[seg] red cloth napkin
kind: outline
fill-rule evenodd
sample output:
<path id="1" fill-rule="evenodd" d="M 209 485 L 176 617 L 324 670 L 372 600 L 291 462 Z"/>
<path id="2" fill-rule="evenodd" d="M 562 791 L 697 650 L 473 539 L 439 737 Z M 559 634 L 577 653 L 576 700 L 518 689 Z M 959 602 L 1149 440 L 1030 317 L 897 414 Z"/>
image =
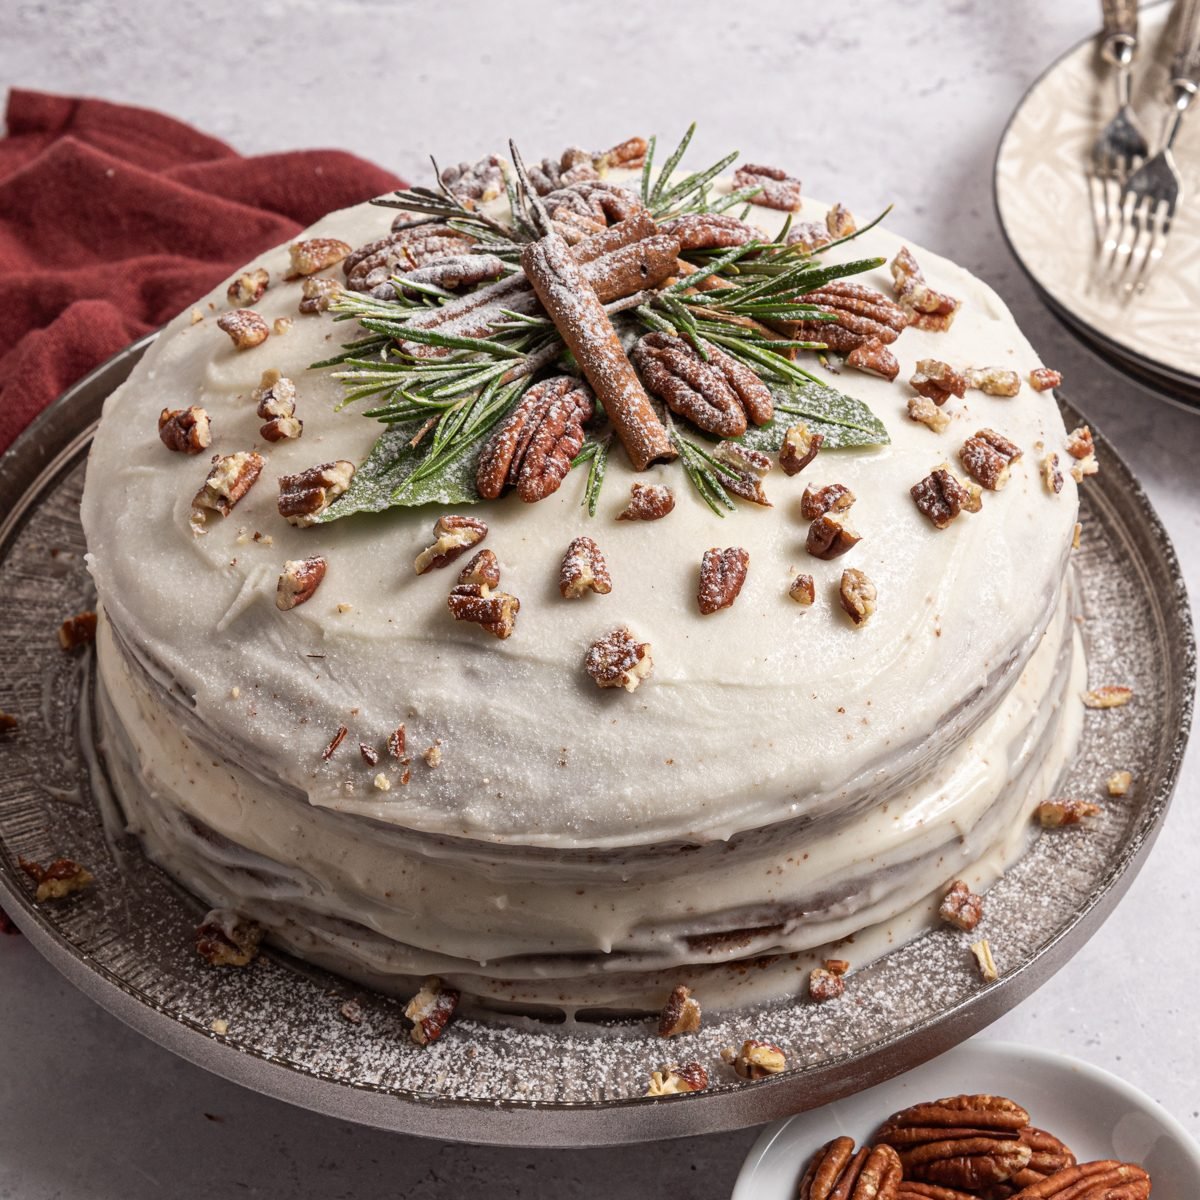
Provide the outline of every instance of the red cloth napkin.
<path id="1" fill-rule="evenodd" d="M 0 453 L 37 413 L 74 381 L 140 336 L 164 323 L 262 251 L 288 239 L 328 212 L 394 189 L 401 182 L 388 172 L 342 151 L 316 150 L 244 158 L 223 143 L 162 114 L 126 105 L 13 89 L 7 101 L 7 137 L 0 139 Z"/>

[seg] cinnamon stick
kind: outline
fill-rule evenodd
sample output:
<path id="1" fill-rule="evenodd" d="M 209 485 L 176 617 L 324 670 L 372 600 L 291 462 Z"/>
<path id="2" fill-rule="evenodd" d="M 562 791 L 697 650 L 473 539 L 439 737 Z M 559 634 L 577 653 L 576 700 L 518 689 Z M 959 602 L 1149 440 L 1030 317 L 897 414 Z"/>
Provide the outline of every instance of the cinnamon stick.
<path id="1" fill-rule="evenodd" d="M 564 239 L 553 231 L 538 241 L 528 245 L 522 253 L 522 267 L 534 290 L 601 402 L 636 471 L 641 471 L 655 461 L 671 461 L 678 455 L 670 440 L 624 350 L 601 301 Z"/>

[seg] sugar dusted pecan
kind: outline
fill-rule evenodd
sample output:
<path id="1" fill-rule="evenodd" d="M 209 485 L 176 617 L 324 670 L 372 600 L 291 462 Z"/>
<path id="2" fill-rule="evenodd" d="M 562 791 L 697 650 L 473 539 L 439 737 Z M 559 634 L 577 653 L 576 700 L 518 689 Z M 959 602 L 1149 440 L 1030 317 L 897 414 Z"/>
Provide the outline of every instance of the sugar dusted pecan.
<path id="1" fill-rule="evenodd" d="M 261 436 L 272 442 L 299 437 L 303 429 L 303 423 L 295 417 L 296 388 L 292 380 L 282 376 L 278 370 L 273 369 L 263 372 L 259 387 L 251 394 L 251 399 L 256 402 L 256 414 L 266 422 L 260 429 Z"/>
<path id="2" fill-rule="evenodd" d="M 712 457 L 724 468 L 720 475 L 721 482 L 727 491 L 747 501 L 767 507 L 772 506 L 762 486 L 762 480 L 771 469 L 772 461 L 767 454 L 747 447 L 735 441 L 722 441 L 712 452 Z"/>
<path id="3" fill-rule="evenodd" d="M 902 308 L 878 291 L 862 284 L 839 280 L 809 292 L 798 298 L 802 303 L 816 306 L 824 313 L 834 317 L 833 321 L 811 319 L 787 324 L 790 334 L 796 338 L 824 344 L 832 350 L 847 354 L 871 339 L 889 346 L 909 324 L 909 319 Z"/>
<path id="4" fill-rule="evenodd" d="M 810 254 L 821 248 L 828 245 L 835 239 L 826 225 L 815 222 L 797 222 L 792 225 L 786 238 L 786 246 L 801 246 L 806 253 Z"/>
<path id="5" fill-rule="evenodd" d="M 925 425 L 935 433 L 943 432 L 950 425 L 950 419 L 933 400 L 923 396 L 909 398 L 907 406 L 908 414 L 912 420 Z"/>
<path id="6" fill-rule="evenodd" d="M 346 460 L 337 460 L 316 465 L 297 474 L 280 476 L 279 481 L 278 511 L 291 524 L 298 527 L 306 527 L 314 524 L 319 516 L 340 496 L 348 489 L 355 473 L 354 464 Z"/>
<path id="7" fill-rule="evenodd" d="M 660 519 L 670 513 L 675 505 L 674 497 L 670 489 L 664 485 L 635 483 L 631 485 L 630 501 L 624 510 L 618 514 L 617 519 L 627 521 L 651 521 Z"/>
<path id="8" fill-rule="evenodd" d="M 348 255 L 342 263 L 348 289 L 358 292 L 371 292 L 378 287 L 383 287 L 387 299 L 395 296 L 390 283 L 391 277 L 449 256 L 469 252 L 475 241 L 472 236 L 437 222 L 408 223 L 410 219 L 403 214 L 396 220 L 401 224 L 387 236 L 365 244 Z"/>
<path id="9" fill-rule="evenodd" d="M 841 606 L 856 627 L 865 624 L 876 611 L 877 601 L 877 588 L 861 569 L 848 568 L 843 571 L 839 586 L 839 597 Z"/>
<path id="10" fill-rule="evenodd" d="M 810 555 L 829 562 L 845 554 L 861 541 L 861 536 L 849 525 L 845 519 L 832 513 L 826 512 L 814 519 L 809 526 L 806 541 L 806 550 Z"/>
<path id="11" fill-rule="evenodd" d="M 744 1040 L 740 1051 L 733 1047 L 727 1047 L 721 1050 L 721 1057 L 734 1071 L 740 1078 L 756 1080 L 780 1073 L 786 1069 L 786 1055 L 779 1047 L 771 1043 L 753 1039 Z"/>
<path id="12" fill-rule="evenodd" d="M 1015 370 L 997 367 L 968 368 L 965 374 L 969 387 L 993 396 L 1011 398 L 1019 393 L 1021 385 L 1020 377 Z"/>
<path id="13" fill-rule="evenodd" d="M 707 615 L 731 606 L 739 595 L 747 576 L 750 554 L 742 547 L 729 547 L 724 549 L 712 548 L 705 551 L 701 562 L 698 593 L 698 601 L 700 612 Z"/>
<path id="14" fill-rule="evenodd" d="M 327 762 L 331 759 L 347 736 L 348 730 L 345 725 L 339 725 L 334 734 L 321 753 L 322 760 Z"/>
<path id="15" fill-rule="evenodd" d="M 729 214 L 721 213 L 689 213 L 664 222 L 660 227 L 661 231 L 677 238 L 683 251 L 689 251 L 730 248 L 747 244 L 763 236 L 759 230 Z"/>
<path id="16" fill-rule="evenodd" d="M 892 351 L 878 338 L 867 338 L 846 355 L 846 365 L 862 372 L 892 381 L 898 376 L 900 368 L 899 363 Z"/>
<path id="17" fill-rule="evenodd" d="M 981 507 L 977 485 L 966 485 L 944 464 L 937 468 L 909 490 L 918 508 L 938 530 L 945 529 L 962 511 L 975 512 Z"/>
<path id="18" fill-rule="evenodd" d="M 844 485 L 835 483 L 816 489 L 811 484 L 806 487 L 801 499 L 801 515 L 807 520 L 812 521 L 829 512 L 845 512 L 855 503 L 855 494 Z"/>
<path id="19" fill-rule="evenodd" d="M 1079 800 L 1066 799 L 1062 800 L 1045 801 L 1038 805 L 1034 815 L 1038 824 L 1045 828 L 1055 828 L 1079 824 L 1096 815 L 1102 810 L 1096 804 Z"/>
<path id="20" fill-rule="evenodd" d="M 840 202 L 835 204 L 826 213 L 825 222 L 830 234 L 835 238 L 839 239 L 847 237 L 858 231 L 854 216 L 840 203 Z"/>
<path id="21" fill-rule="evenodd" d="M 1066 449 L 1071 456 L 1078 460 L 1086 459 L 1094 454 L 1094 441 L 1089 425 L 1080 425 L 1069 434 Z"/>
<path id="22" fill-rule="evenodd" d="M 1151 1194 L 1151 1180 L 1146 1171 L 1138 1165 L 1111 1160 L 1103 1160 L 1067 1167 L 1022 1190 L 1019 1194 L 1020 1200 L 1148 1200 Z"/>
<path id="23" fill-rule="evenodd" d="M 360 742 L 359 748 L 360 755 L 365 763 L 370 766 L 377 765 L 379 757 L 378 751 L 368 743 Z"/>
<path id="24" fill-rule="evenodd" d="M 815 584 L 812 576 L 808 574 L 798 574 L 789 587 L 789 595 L 793 601 L 805 607 L 811 606 L 815 599 Z"/>
<path id="25" fill-rule="evenodd" d="M 1088 691 L 1083 694 L 1083 702 L 1086 707 L 1093 709 L 1107 709 L 1121 707 L 1129 703 L 1133 696 L 1133 691 L 1131 687 L 1120 685 L 1104 685 Z"/>
<path id="26" fill-rule="evenodd" d="M 1029 379 L 1030 385 L 1035 391 L 1042 392 L 1059 387 L 1062 382 L 1062 374 L 1056 370 L 1044 367 L 1039 367 L 1030 372 Z"/>
<path id="27" fill-rule="evenodd" d="M 229 336 L 235 348 L 240 351 L 258 346 L 268 338 L 270 331 L 266 321 L 261 315 L 250 309 L 241 308 L 225 312 L 217 320 L 218 327 Z"/>
<path id="28" fill-rule="evenodd" d="M 301 289 L 301 297 L 298 307 L 300 313 L 309 315 L 327 311 L 333 301 L 342 292 L 342 286 L 337 280 L 326 277 L 312 277 L 304 279 Z"/>
<path id="29" fill-rule="evenodd" d="M 424 980 L 420 989 L 407 1005 L 404 1014 L 413 1024 L 410 1034 L 412 1041 L 421 1046 L 427 1046 L 441 1037 L 455 1012 L 460 998 L 458 991 L 445 987 L 440 977 L 432 976 Z"/>
<path id="30" fill-rule="evenodd" d="M 289 560 L 285 562 L 283 571 L 278 580 L 276 594 L 276 607 L 282 611 L 288 611 L 308 601 L 315 593 L 325 575 L 327 568 L 327 560 L 321 556 L 313 556 L 302 560 Z"/>
<path id="31" fill-rule="evenodd" d="M 649 391 L 664 400 L 671 411 L 687 418 L 701 429 L 725 438 L 736 438 L 745 433 L 748 419 L 761 426 L 773 418 L 773 403 L 770 392 L 754 372 L 712 345 L 707 348 L 707 362 L 684 338 L 656 331 L 641 337 L 629 356 Z"/>
<path id="32" fill-rule="evenodd" d="M 664 1065 L 651 1074 L 646 1096 L 661 1096 L 702 1091 L 708 1087 L 708 1074 L 699 1062 L 693 1061 L 680 1065 L 674 1064 Z"/>
<path id="33" fill-rule="evenodd" d="M 261 926 L 229 909 L 214 909 L 207 914 L 195 933 L 195 946 L 197 954 L 212 966 L 246 967 L 257 957 L 264 932 Z"/>
<path id="34" fill-rule="evenodd" d="M 398 288 L 405 296 L 416 297 L 420 288 L 404 286 L 408 284 L 438 287 L 444 291 L 453 291 L 500 278 L 505 272 L 505 265 L 501 259 L 491 254 L 463 254 L 439 259 L 405 273 L 389 284 L 392 296 Z M 372 294 L 378 294 L 378 288 Z"/>
<path id="35" fill-rule="evenodd" d="M 406 747 L 406 729 L 404 724 L 400 724 L 389 736 L 387 740 L 387 747 L 389 755 L 402 763 L 407 762 L 405 753 Z"/>
<path id="36" fill-rule="evenodd" d="M 890 264 L 897 300 L 908 315 L 910 324 L 926 330 L 943 332 L 949 329 L 962 301 L 930 288 L 921 269 L 907 247 L 903 247 Z"/>
<path id="37" fill-rule="evenodd" d="M 461 570 L 458 579 L 459 584 L 473 584 L 488 589 L 496 589 L 500 583 L 500 571 L 497 556 L 489 549 L 483 549 L 475 554 Z"/>
<path id="38" fill-rule="evenodd" d="M 288 246 L 292 277 L 313 275 L 340 262 L 350 254 L 352 248 L 346 243 L 337 239 L 323 237 L 299 241 Z"/>
<path id="39" fill-rule="evenodd" d="M 471 584 L 458 584 L 453 587 L 448 598 L 448 606 L 455 620 L 477 624 L 500 640 L 506 639 L 513 633 L 520 604 L 518 597 L 502 591 L 493 591 L 487 585 Z"/>
<path id="40" fill-rule="evenodd" d="M 204 483 L 193 498 L 190 521 L 194 532 L 204 533 L 208 513 L 214 512 L 225 518 L 256 482 L 266 461 L 257 452 L 236 452 L 225 456 L 215 456 L 210 470 Z"/>
<path id="41" fill-rule="evenodd" d="M 822 1003 L 839 998 L 844 994 L 846 985 L 842 973 L 836 972 L 824 967 L 812 969 L 809 976 L 809 995 L 815 1002 Z"/>
<path id="42" fill-rule="evenodd" d="M 162 409 L 158 421 L 158 432 L 163 443 L 169 450 L 191 454 L 199 453 L 211 444 L 211 426 L 207 412 L 203 407 L 191 406 L 185 409 L 177 410 Z"/>
<path id="43" fill-rule="evenodd" d="M 639 643 L 627 627 L 622 626 L 614 629 L 595 641 L 590 647 L 585 658 L 585 670 L 600 688 L 619 687 L 631 692 L 636 690 L 642 680 L 648 676 L 652 669 L 651 646 L 647 643 Z"/>
<path id="44" fill-rule="evenodd" d="M 636 135 L 608 149 L 592 155 L 592 165 L 602 174 L 613 168 L 636 169 L 643 166 L 648 147 L 647 139 Z"/>
<path id="45" fill-rule="evenodd" d="M 898 1154 L 889 1146 L 862 1147 L 856 1154 L 853 1138 L 843 1136 L 826 1143 L 810 1160 L 796 1190 L 796 1200 L 897 1200 L 897 1189 L 900 1185 L 902 1169 Z"/>
<path id="46" fill-rule="evenodd" d="M 241 274 L 234 279 L 227 289 L 227 296 L 231 303 L 243 308 L 257 302 L 264 294 L 269 284 L 270 277 L 268 271 L 260 267 Z"/>
<path id="47" fill-rule="evenodd" d="M 1113 797 L 1123 797 L 1127 795 L 1132 787 L 1133 779 L 1132 773 L 1127 770 L 1120 770 L 1111 774 L 1106 781 L 1106 788 L 1109 795 Z"/>
<path id="48" fill-rule="evenodd" d="M 802 196 L 801 181 L 788 175 L 783 169 L 771 166 L 747 163 L 736 169 L 732 182 L 735 190 L 756 187 L 761 189 L 751 202 L 757 205 L 787 212 L 799 211 L 802 206 Z"/>
<path id="49" fill-rule="evenodd" d="M 943 899 L 939 908 L 939 915 L 941 919 L 965 931 L 973 930 L 979 923 L 982 918 L 983 908 L 983 900 L 981 896 L 971 892 L 967 883 L 961 879 L 953 882 Z"/>
<path id="50" fill-rule="evenodd" d="M 824 441 L 824 434 L 811 431 L 805 423 L 801 422 L 791 426 L 786 431 L 779 453 L 780 466 L 788 476 L 794 476 L 799 473 L 815 459 Z"/>
<path id="51" fill-rule="evenodd" d="M 95 640 L 97 624 L 97 614 L 93 611 L 87 610 L 64 620 L 58 630 L 58 638 L 60 646 L 64 651 L 72 651 L 82 646 L 90 644 Z"/>
<path id="52" fill-rule="evenodd" d="M 1002 490 L 1008 482 L 1011 464 L 1022 457 L 1022 452 L 1016 445 L 993 430 L 984 428 L 965 441 L 958 454 L 964 468 L 981 486 L 994 491 Z"/>
<path id="53" fill-rule="evenodd" d="M 591 162 L 578 162 L 573 169 L 592 177 L 572 180 L 564 179 L 562 185 L 543 197 L 543 203 L 551 219 L 570 242 L 592 233 L 602 231 L 606 226 L 629 218 L 644 210 L 640 201 L 630 190 L 599 180 Z"/>
<path id="54" fill-rule="evenodd" d="M 1065 482 L 1061 468 L 1059 456 L 1055 453 L 1049 453 L 1041 460 L 1041 472 L 1043 483 L 1047 491 L 1056 494 L 1061 493 Z"/>
<path id="55" fill-rule="evenodd" d="M 700 1004 L 692 995 L 688 987 L 682 984 L 675 987 L 661 1013 L 657 1033 L 661 1039 L 699 1031 L 701 1027 L 702 1015 Z"/>
<path id="56" fill-rule="evenodd" d="M 56 859 L 45 866 L 18 856 L 18 864 L 22 871 L 32 879 L 36 886 L 34 899 L 38 902 L 55 901 L 63 899 L 87 887 L 94 881 L 94 877 L 88 869 L 74 860 L 65 857 Z"/>
<path id="57" fill-rule="evenodd" d="M 942 361 L 933 359 L 922 359 L 916 363 L 916 372 L 910 380 L 910 385 L 918 394 L 931 400 L 939 406 L 944 405 L 951 395 L 963 398 L 967 385 L 966 377 Z"/>
<path id="58" fill-rule="evenodd" d="M 503 194 L 505 190 L 505 162 L 493 153 L 473 164 L 465 162 L 443 169 L 440 177 L 442 182 L 454 196 L 470 208 L 487 203 Z"/>
<path id="59" fill-rule="evenodd" d="M 594 539 L 586 536 L 578 536 L 570 543 L 562 560 L 559 577 L 559 589 L 563 599 L 578 598 L 588 591 L 600 594 L 609 594 L 612 589 L 611 580 L 604 557 Z"/>

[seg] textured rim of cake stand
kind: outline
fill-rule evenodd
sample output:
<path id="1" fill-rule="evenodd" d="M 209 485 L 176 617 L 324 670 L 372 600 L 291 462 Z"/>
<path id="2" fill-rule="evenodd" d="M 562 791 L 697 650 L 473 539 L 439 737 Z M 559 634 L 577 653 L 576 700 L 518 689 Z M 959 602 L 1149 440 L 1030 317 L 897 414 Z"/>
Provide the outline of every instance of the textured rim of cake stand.
<path id="1" fill-rule="evenodd" d="M 1190 726 L 1195 676 L 1195 647 L 1185 587 L 1170 540 L 1135 478 L 1102 437 L 1096 436 L 1104 466 L 1091 502 L 1107 508 L 1121 532 L 1130 561 L 1138 565 L 1160 643 L 1171 648 L 1168 664 L 1174 686 L 1168 693 L 1177 732 L 1139 809 L 1139 818 L 1083 904 L 1049 941 L 1002 978 L 896 1036 L 860 1047 L 853 1054 L 746 1086 L 649 1101 L 638 1098 L 575 1103 L 436 1098 L 319 1075 L 251 1048 L 226 1043 L 152 1004 L 132 986 L 75 948 L 31 902 L 6 856 L 0 856 L 0 900 L 33 946 L 83 992 L 140 1033 L 193 1063 L 257 1091 L 323 1113 L 385 1129 L 464 1142 L 548 1147 L 620 1144 L 725 1131 L 763 1123 L 840 1098 L 912 1068 L 954 1046 L 1010 1010 L 1061 968 L 1101 925 L 1131 883 L 1158 834 L 1173 793 Z M 114 357 L 64 394 L 39 417 L 0 460 L 0 539 L 0 558 L 44 490 L 75 461 L 88 442 L 103 399 L 127 377 L 153 338 L 151 334 Z M 1068 422 L 1078 415 L 1064 403 Z"/>

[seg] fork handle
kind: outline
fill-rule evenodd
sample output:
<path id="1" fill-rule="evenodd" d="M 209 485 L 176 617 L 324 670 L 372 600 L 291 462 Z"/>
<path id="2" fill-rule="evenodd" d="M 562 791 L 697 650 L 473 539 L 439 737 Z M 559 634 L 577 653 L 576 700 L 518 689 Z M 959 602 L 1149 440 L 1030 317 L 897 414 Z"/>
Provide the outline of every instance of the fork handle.
<path id="1" fill-rule="evenodd" d="M 1175 101 L 1177 107 L 1183 97 L 1178 93 L 1181 85 L 1191 84 L 1190 92 L 1194 95 L 1196 86 L 1200 81 L 1200 0 L 1179 0 L 1178 8 L 1175 49 L 1170 66 L 1172 85 L 1176 90 Z"/>

